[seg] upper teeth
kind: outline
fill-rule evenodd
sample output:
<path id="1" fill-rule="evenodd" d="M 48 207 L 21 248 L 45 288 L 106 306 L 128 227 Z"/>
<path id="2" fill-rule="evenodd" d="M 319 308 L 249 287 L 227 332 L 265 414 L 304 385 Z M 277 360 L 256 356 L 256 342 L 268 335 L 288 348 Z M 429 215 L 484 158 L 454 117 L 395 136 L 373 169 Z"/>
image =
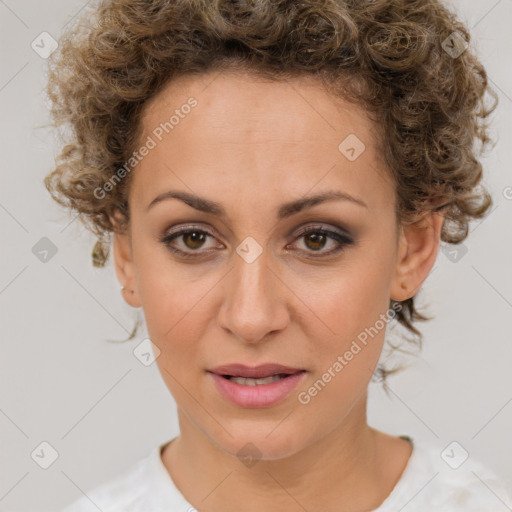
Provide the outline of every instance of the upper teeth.
<path id="1" fill-rule="evenodd" d="M 268 377 L 260 378 L 254 378 L 234 377 L 232 376 L 228 378 L 233 382 L 243 385 L 252 386 L 269 384 L 276 381 L 280 380 L 281 376 L 279 375 L 273 375 Z"/>

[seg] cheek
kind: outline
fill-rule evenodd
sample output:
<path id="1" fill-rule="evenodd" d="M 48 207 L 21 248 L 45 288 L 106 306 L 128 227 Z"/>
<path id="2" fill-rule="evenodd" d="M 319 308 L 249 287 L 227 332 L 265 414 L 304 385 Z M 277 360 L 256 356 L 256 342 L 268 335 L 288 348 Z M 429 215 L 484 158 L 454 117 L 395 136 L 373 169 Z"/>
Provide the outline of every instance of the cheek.
<path id="1" fill-rule="evenodd" d="M 321 391 L 325 400 L 351 400 L 350 394 L 358 389 L 363 390 L 369 381 L 382 351 L 388 321 L 389 295 L 393 262 L 391 249 L 383 243 L 380 249 L 374 245 L 371 250 L 359 250 L 357 256 L 346 260 L 346 264 L 308 296 L 308 300 L 317 315 L 329 327 L 322 330 L 328 334 L 324 337 L 316 335 L 317 344 L 311 355 L 317 360 L 315 379 L 321 378 L 318 387 L 326 383 L 326 392 Z M 388 255 L 387 259 L 380 255 Z"/>
<path id="2" fill-rule="evenodd" d="M 201 364 L 197 341 L 203 338 L 206 327 L 212 316 L 211 304 L 209 300 L 219 279 L 217 274 L 201 266 L 176 263 L 166 251 L 159 248 L 142 249 L 134 244 L 134 254 L 137 265 L 137 285 L 147 327 L 150 338 L 161 350 L 161 360 L 171 367 L 179 367 L 180 362 L 193 359 L 196 365 Z"/>
<path id="3" fill-rule="evenodd" d="M 326 317 L 326 322 L 335 333 L 327 337 L 318 339 L 315 347 L 310 347 L 312 361 L 315 361 L 314 371 L 298 392 L 297 400 L 308 412 L 310 417 L 322 418 L 322 424 L 326 430 L 336 427 L 343 415 L 348 413 L 366 391 L 381 354 L 387 325 L 386 318 L 387 300 L 379 300 L 373 288 L 364 286 L 359 282 L 357 293 L 347 288 L 332 295 L 330 299 L 329 313 Z M 338 304 L 334 309 L 331 304 Z"/>
<path id="4" fill-rule="evenodd" d="M 164 251 L 150 243 L 139 242 L 134 238 L 133 244 L 134 256 L 137 272 L 137 287 L 149 333 L 159 345 L 169 336 L 173 335 L 180 326 L 180 318 L 186 318 L 187 312 L 193 307 L 194 288 L 185 284 L 177 265 L 172 262 L 168 254 Z"/>
<path id="5" fill-rule="evenodd" d="M 311 304 L 313 309 L 329 328 L 324 330 L 330 334 L 330 338 L 337 338 L 342 345 L 355 338 L 366 329 L 374 325 L 379 319 L 381 314 L 385 314 L 389 306 L 392 269 L 392 258 L 383 258 L 378 254 L 386 254 L 385 250 L 377 251 L 372 249 L 371 253 L 361 250 L 342 266 L 314 289 L 308 293 L 308 304 Z"/>

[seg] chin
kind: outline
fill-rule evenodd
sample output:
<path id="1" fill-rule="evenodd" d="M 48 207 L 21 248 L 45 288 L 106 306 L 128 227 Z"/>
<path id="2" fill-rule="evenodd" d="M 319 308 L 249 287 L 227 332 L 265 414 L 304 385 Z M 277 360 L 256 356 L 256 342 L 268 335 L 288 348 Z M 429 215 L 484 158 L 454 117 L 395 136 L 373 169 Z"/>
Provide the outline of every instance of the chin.
<path id="1" fill-rule="evenodd" d="M 229 454 L 238 458 L 249 467 L 257 460 L 273 461 L 292 456 L 308 446 L 313 442 L 311 435 L 296 429 L 292 424 L 285 425 L 278 422 L 265 422 L 259 425 L 255 422 L 242 421 L 238 424 L 233 423 L 226 427 L 232 437 L 223 430 L 220 436 L 210 439 L 218 448 Z"/>

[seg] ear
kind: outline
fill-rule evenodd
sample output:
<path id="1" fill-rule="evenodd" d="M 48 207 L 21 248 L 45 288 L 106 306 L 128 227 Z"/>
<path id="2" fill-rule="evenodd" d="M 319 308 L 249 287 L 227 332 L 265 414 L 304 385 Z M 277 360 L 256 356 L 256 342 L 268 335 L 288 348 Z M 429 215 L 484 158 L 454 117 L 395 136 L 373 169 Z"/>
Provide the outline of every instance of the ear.
<path id="1" fill-rule="evenodd" d="M 130 231 L 129 233 L 129 226 L 123 234 L 115 232 L 113 236 L 113 259 L 115 271 L 119 282 L 123 288 L 122 293 L 124 299 L 132 308 L 141 307 L 141 303 L 139 295 L 133 258 Z M 112 224 L 119 223 L 122 215 L 117 209 L 111 217 Z"/>
<path id="2" fill-rule="evenodd" d="M 441 212 L 428 212 L 419 219 L 409 224 L 401 225 L 400 232 L 397 262 L 391 288 L 391 299 L 402 301 L 414 296 L 428 275 L 436 260 L 440 244 L 440 239 L 444 218 Z"/>

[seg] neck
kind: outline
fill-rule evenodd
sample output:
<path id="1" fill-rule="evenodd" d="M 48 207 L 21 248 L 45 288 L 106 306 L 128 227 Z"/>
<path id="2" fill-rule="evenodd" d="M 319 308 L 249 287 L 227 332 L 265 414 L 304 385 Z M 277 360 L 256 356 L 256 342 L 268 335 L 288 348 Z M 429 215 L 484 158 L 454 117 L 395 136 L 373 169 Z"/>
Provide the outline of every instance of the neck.
<path id="1" fill-rule="evenodd" d="M 400 465 L 389 466 L 390 444 L 403 450 L 406 442 L 379 432 L 366 425 L 366 396 L 362 401 L 354 407 L 343 423 L 332 430 L 329 434 L 288 456 L 274 460 L 261 459 L 252 465 L 246 465 L 237 457 L 219 448 L 179 410 L 181 435 L 167 446 L 162 455 L 162 461 L 179 490 L 194 507 L 211 512 L 248 511 L 315 510 L 332 511 L 371 510 L 378 507 L 390 493 L 406 464 L 408 457 L 400 459 Z"/>

